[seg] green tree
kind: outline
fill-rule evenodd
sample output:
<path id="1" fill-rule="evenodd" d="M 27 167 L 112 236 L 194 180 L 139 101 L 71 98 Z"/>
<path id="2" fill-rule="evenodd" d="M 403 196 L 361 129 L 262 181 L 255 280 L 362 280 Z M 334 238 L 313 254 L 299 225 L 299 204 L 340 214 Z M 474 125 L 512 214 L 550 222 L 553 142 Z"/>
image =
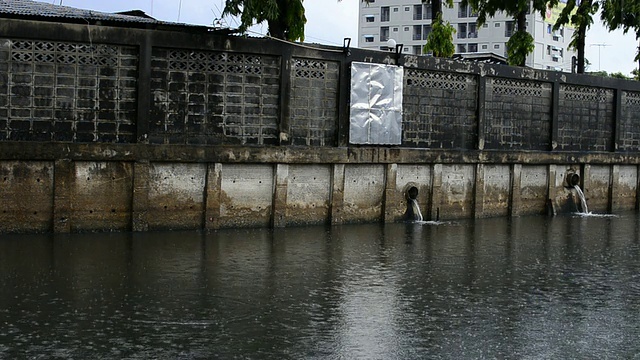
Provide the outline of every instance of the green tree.
<path id="1" fill-rule="evenodd" d="M 451 57 L 455 52 L 455 48 L 453 42 L 453 35 L 456 31 L 450 23 L 442 21 L 442 15 L 440 14 L 437 18 L 433 18 L 432 25 L 432 30 L 428 36 L 427 41 L 423 48 L 425 53 L 431 52 L 434 57 Z"/>
<path id="2" fill-rule="evenodd" d="M 599 6 L 598 0 L 567 0 L 566 4 L 554 26 L 554 31 L 565 25 L 571 24 L 575 29 L 569 46 L 577 51 L 577 73 L 585 73 L 585 43 L 587 31 L 593 23 L 593 16 L 597 13 Z M 549 6 L 557 6 L 559 0 L 549 0 Z"/>
<path id="3" fill-rule="evenodd" d="M 301 0 L 226 0 L 223 15 L 239 16 L 240 20 L 240 25 L 239 30 L 244 33 L 250 26 L 264 22 L 268 22 L 268 34 L 273 37 L 291 41 L 304 40 L 304 28 L 306 20 L 304 7 Z"/>
<path id="4" fill-rule="evenodd" d="M 461 4 L 464 6 L 469 5 L 478 13 L 477 26 L 484 25 L 489 17 L 494 17 L 497 12 L 504 12 L 513 18 L 516 26 L 516 30 L 511 36 L 507 44 L 508 63 L 512 65 L 523 66 L 525 65 L 527 55 L 534 50 L 534 38 L 527 32 L 526 23 L 526 19 L 527 15 L 531 10 L 539 12 L 544 18 L 547 7 L 547 0 L 535 0 L 531 1 L 527 0 L 463 0 Z"/>
<path id="5" fill-rule="evenodd" d="M 637 69 L 633 69 L 631 72 L 632 77 L 633 79 L 638 81 L 639 79 L 640 81 L 640 71 Z"/>
<path id="6" fill-rule="evenodd" d="M 427 38 L 427 41 L 423 48 L 423 52 L 427 53 L 431 52 L 434 57 L 451 57 L 455 52 L 455 48 L 453 44 L 453 35 L 456 31 L 451 24 L 442 20 L 442 14 L 443 4 L 448 7 L 453 7 L 453 0 L 440 0 L 423 0 L 423 3 L 430 3 L 432 16 L 432 29 Z"/>
<path id="7" fill-rule="evenodd" d="M 636 40 L 640 40 L 640 0 L 602 0 L 601 19 L 607 28 L 611 31 L 618 29 L 622 29 L 625 34 L 632 30 L 635 32 Z M 640 66 L 640 45 L 639 47 L 634 60 L 639 62 Z"/>

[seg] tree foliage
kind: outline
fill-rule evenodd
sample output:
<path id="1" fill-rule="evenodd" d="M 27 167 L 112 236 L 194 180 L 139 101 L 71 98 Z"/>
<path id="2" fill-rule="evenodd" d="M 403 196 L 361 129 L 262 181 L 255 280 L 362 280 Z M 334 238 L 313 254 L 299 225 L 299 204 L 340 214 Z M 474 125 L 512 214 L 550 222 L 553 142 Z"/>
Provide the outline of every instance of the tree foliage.
<path id="1" fill-rule="evenodd" d="M 432 26 L 432 30 L 428 36 L 427 41 L 423 48 L 425 53 L 431 52 L 434 57 L 452 57 L 455 52 L 455 48 L 453 42 L 453 35 L 456 31 L 452 25 L 448 22 L 442 22 L 442 13 L 438 17 L 433 19 Z"/>
<path id="2" fill-rule="evenodd" d="M 526 16 L 531 10 L 539 12 L 544 18 L 547 7 L 547 0 L 512 0 L 508 1 L 500 0 L 462 0 L 462 6 L 469 5 L 478 13 L 477 26 L 485 24 L 488 18 L 494 17 L 497 12 L 504 12 L 515 20 L 517 30 L 511 36 L 507 44 L 508 49 L 507 52 L 509 64 L 514 65 L 525 66 L 526 56 L 534 50 L 534 41 L 532 36 L 527 32 L 526 25 Z"/>
<path id="3" fill-rule="evenodd" d="M 640 1 L 636 0 L 603 0 L 601 7 L 601 19 L 607 28 L 611 31 L 618 29 L 622 29 L 624 33 L 628 33 L 631 29 L 635 32 L 636 40 L 640 40 Z M 639 62 L 640 66 L 640 47 L 639 47 L 634 60 Z"/>
<path id="4" fill-rule="evenodd" d="M 443 22 L 442 17 L 442 11 L 443 5 L 449 7 L 453 7 L 453 0 L 427 0 L 423 0 L 424 3 L 430 3 L 432 14 L 432 29 L 427 38 L 427 42 L 423 47 L 423 52 L 427 53 L 431 52 L 434 57 L 451 57 L 455 52 L 455 47 L 453 43 L 453 35 L 456 31 L 449 22 Z"/>
<path id="5" fill-rule="evenodd" d="M 585 44 L 587 31 L 593 23 L 593 16 L 597 13 L 599 6 L 598 0 L 567 0 L 566 4 L 554 26 L 554 31 L 565 25 L 571 24 L 575 29 L 569 46 L 577 51 L 577 73 L 584 73 L 585 69 Z M 551 0 L 548 6 L 557 6 L 559 0 Z"/>
<path id="6" fill-rule="evenodd" d="M 525 64 L 527 55 L 534 51 L 535 46 L 533 36 L 529 32 L 523 31 L 517 31 L 510 37 L 507 43 L 507 60 L 510 65 L 521 66 Z"/>
<path id="7" fill-rule="evenodd" d="M 226 0 L 223 15 L 231 15 L 240 17 L 240 25 L 239 30 L 245 33 L 250 26 L 264 22 L 268 22 L 268 31 L 270 36 L 291 41 L 304 40 L 304 28 L 306 20 L 304 7 L 301 0 Z"/>

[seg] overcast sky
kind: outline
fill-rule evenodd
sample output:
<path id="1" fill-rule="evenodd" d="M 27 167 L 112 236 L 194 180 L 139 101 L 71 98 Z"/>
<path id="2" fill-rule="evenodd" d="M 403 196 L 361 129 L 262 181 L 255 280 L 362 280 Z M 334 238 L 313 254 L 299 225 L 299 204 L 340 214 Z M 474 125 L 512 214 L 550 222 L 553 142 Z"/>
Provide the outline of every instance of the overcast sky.
<path id="1" fill-rule="evenodd" d="M 214 19 L 219 17 L 224 4 L 224 0 L 39 0 L 39 1 L 62 5 L 108 12 L 113 12 L 129 10 L 143 10 L 148 14 L 160 20 L 206 25 L 212 25 Z M 359 0 L 304 0 L 307 22 L 305 33 L 305 41 L 332 45 L 341 46 L 344 38 L 348 37 L 352 38 L 352 46 L 357 46 L 357 31 L 358 9 Z M 604 70 L 608 72 L 621 72 L 627 75 L 638 65 L 633 61 L 636 51 L 637 43 L 633 34 L 623 34 L 619 31 L 609 33 L 599 24 L 599 17 L 587 36 L 586 56 L 592 64 L 589 71 Z M 257 26 L 253 29 L 266 34 L 266 26 Z M 227 19 L 226 24 L 232 27 L 238 26 L 231 19 Z M 598 46 L 594 44 L 603 44 L 606 46 Z"/>

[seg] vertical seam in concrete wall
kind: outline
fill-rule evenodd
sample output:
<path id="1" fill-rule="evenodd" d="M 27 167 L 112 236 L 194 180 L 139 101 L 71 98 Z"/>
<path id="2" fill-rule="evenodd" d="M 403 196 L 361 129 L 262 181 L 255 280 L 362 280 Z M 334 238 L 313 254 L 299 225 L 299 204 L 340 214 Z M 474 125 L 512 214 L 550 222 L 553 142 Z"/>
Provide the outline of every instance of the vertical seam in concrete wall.
<path id="1" fill-rule="evenodd" d="M 474 217 L 479 218 L 483 217 L 484 213 L 484 204 L 485 190 L 484 186 L 485 182 L 484 173 L 484 164 L 476 164 L 475 174 L 474 195 Z"/>
<path id="2" fill-rule="evenodd" d="M 608 191 L 608 213 L 612 213 L 616 210 L 616 206 L 618 202 L 617 203 L 616 198 L 618 191 L 619 174 L 620 168 L 619 170 L 619 165 L 611 165 L 610 171 L 610 175 Z"/>
<path id="3" fill-rule="evenodd" d="M 221 228 L 220 227 L 221 197 L 222 169 L 222 163 L 210 164 L 207 165 L 205 201 L 205 230 L 213 230 Z"/>
<path id="4" fill-rule="evenodd" d="M 149 231 L 149 224 L 147 216 L 147 212 L 149 207 L 150 163 L 147 161 L 134 162 L 133 177 L 132 215 L 132 231 Z"/>
<path id="5" fill-rule="evenodd" d="M 383 201 L 384 215 L 384 222 L 392 222 L 396 220 L 393 215 L 394 208 L 398 205 L 399 201 L 399 197 L 397 193 L 396 187 L 397 177 L 397 170 L 398 166 L 394 163 L 395 164 L 387 164 L 386 168 L 385 177 L 385 189 Z"/>
<path id="6" fill-rule="evenodd" d="M 431 170 L 432 174 L 431 185 L 431 200 L 429 215 L 430 220 L 439 220 L 440 217 L 439 210 L 441 200 L 442 180 L 442 164 L 432 164 L 432 168 Z"/>
<path id="7" fill-rule="evenodd" d="M 151 100 L 151 73 L 152 47 L 149 33 L 146 33 L 142 41 L 139 45 L 138 78 L 137 86 L 138 92 L 137 96 L 138 100 L 136 127 L 136 138 L 138 143 L 147 143 L 148 141 L 149 124 Z"/>
<path id="8" fill-rule="evenodd" d="M 274 186 L 273 207 L 272 214 L 273 212 L 272 227 L 282 227 L 286 226 L 286 212 L 287 202 L 288 180 L 289 164 L 277 164 L 276 166 Z"/>
<path id="9" fill-rule="evenodd" d="M 522 164 L 512 164 L 511 169 L 511 184 L 510 193 L 509 212 L 510 216 L 518 216 L 521 205 L 521 194 L 520 192 L 521 188 Z"/>
<path id="10" fill-rule="evenodd" d="M 61 159 L 54 162 L 54 194 L 53 217 L 54 233 L 69 233 L 71 230 L 71 210 L 71 196 L 72 182 L 75 182 L 75 165 L 70 159 Z"/>
<path id="11" fill-rule="evenodd" d="M 337 225 L 343 223 L 342 214 L 344 201 L 345 173 L 345 164 L 334 164 L 332 168 L 331 190 L 330 209 L 331 225 Z"/>
<path id="12" fill-rule="evenodd" d="M 547 178 L 548 183 L 547 186 L 547 203 L 548 211 L 549 215 L 557 215 L 556 198 L 555 200 L 556 194 L 556 166 L 557 165 L 553 164 L 548 165 Z"/>

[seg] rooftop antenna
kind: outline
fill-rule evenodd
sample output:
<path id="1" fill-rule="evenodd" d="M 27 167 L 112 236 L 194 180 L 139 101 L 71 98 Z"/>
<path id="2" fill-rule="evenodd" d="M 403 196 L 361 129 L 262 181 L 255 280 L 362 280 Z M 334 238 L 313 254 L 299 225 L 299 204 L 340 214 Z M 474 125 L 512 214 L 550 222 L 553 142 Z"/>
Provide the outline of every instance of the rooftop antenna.
<path id="1" fill-rule="evenodd" d="M 600 43 L 598 44 L 591 44 L 591 46 L 598 46 L 599 48 L 598 66 L 598 71 L 601 71 L 601 64 L 600 60 L 601 52 L 602 47 L 611 46 L 608 44 L 604 43 Z"/>
<path id="2" fill-rule="evenodd" d="M 181 8 L 182 4 L 182 0 L 180 0 L 179 4 L 178 15 L 177 22 L 180 22 Z"/>

